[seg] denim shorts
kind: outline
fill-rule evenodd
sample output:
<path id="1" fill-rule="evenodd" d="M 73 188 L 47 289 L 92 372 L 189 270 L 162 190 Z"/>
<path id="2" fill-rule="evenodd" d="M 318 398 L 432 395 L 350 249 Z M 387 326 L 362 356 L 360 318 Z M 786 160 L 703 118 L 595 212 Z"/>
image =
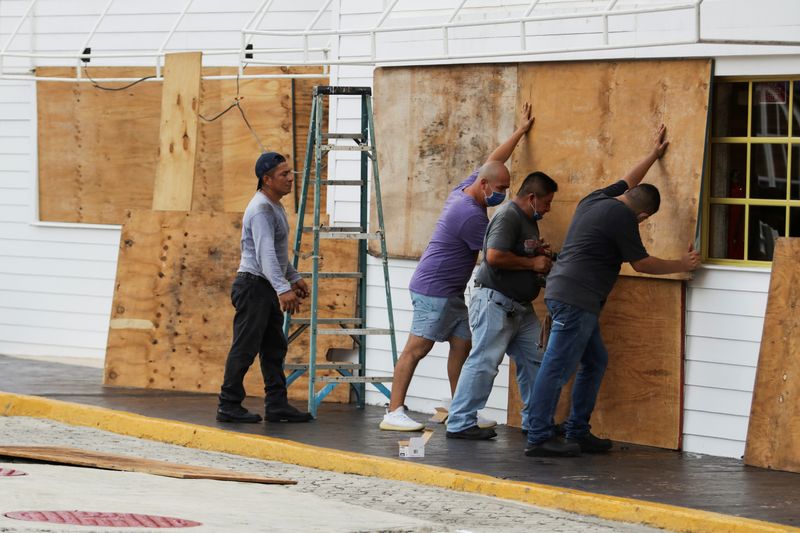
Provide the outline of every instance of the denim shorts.
<path id="1" fill-rule="evenodd" d="M 454 336 L 467 340 L 471 340 L 467 307 L 463 296 L 441 297 L 427 296 L 410 291 L 413 307 L 413 316 L 410 334 L 436 342 L 443 342 Z"/>

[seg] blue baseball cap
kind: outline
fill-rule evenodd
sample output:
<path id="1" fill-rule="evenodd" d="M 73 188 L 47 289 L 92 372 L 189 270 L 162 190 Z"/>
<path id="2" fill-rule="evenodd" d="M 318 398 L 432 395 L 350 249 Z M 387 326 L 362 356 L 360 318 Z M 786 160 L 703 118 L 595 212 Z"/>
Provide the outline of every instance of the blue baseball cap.
<path id="1" fill-rule="evenodd" d="M 255 164 L 255 173 L 259 181 L 268 172 L 272 170 L 280 164 L 286 161 L 285 157 L 279 153 L 275 152 L 265 152 L 260 155 Z"/>

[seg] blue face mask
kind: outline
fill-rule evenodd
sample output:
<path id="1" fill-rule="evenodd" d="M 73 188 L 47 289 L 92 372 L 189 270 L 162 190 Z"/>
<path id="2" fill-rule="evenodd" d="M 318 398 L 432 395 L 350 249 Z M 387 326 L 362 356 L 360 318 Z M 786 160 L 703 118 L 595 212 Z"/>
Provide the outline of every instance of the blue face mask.
<path id="1" fill-rule="evenodd" d="M 494 190 L 490 196 L 485 196 L 487 206 L 491 207 L 499 205 L 505 200 L 506 194 L 495 191 Z"/>

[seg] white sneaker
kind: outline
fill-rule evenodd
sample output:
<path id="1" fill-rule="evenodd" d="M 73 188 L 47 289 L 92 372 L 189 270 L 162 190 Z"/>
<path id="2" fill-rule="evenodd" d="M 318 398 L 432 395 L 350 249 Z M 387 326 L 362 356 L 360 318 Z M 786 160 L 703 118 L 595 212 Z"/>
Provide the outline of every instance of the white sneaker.
<path id="1" fill-rule="evenodd" d="M 488 419 L 478 414 L 477 419 L 477 424 L 480 429 L 486 429 L 491 428 L 497 426 L 497 422 L 494 420 Z"/>
<path id="2" fill-rule="evenodd" d="M 422 431 L 425 427 L 425 425 L 415 421 L 407 415 L 405 406 L 400 406 L 396 410 L 389 412 L 388 409 L 379 426 L 381 430 L 414 432 L 412 431 Z"/>

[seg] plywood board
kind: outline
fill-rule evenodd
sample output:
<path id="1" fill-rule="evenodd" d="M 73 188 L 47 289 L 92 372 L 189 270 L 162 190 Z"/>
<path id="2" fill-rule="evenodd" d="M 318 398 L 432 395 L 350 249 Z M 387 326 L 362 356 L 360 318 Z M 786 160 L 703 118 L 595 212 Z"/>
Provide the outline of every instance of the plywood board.
<path id="1" fill-rule="evenodd" d="M 53 463 L 120 471 L 137 472 L 184 479 L 211 479 L 215 480 L 287 485 L 296 484 L 296 481 L 271 478 L 206 467 L 178 464 L 124 455 L 113 454 L 68 447 L 24 446 L 0 446 L 0 456 L 20 458 Z"/>
<path id="2" fill-rule="evenodd" d="M 782 238 L 777 241 L 773 258 L 772 271 L 747 436 L 744 462 L 748 465 L 800 473 L 800 377 L 800 312 L 800 238 Z"/>
<path id="3" fill-rule="evenodd" d="M 652 136 L 662 122 L 667 125 L 670 145 L 664 157 L 653 165 L 645 180 L 659 187 L 662 197 L 661 210 L 640 226 L 643 241 L 650 255 L 665 258 L 679 257 L 695 239 L 703 162 L 712 63 L 708 59 L 673 60 L 620 61 L 520 64 L 518 68 L 518 110 L 524 101 L 532 102 L 536 122 L 530 133 L 523 139 L 514 155 L 512 189 L 516 190 L 526 174 L 535 170 L 544 171 L 556 180 L 560 186 L 552 212 L 539 223 L 543 235 L 555 243 L 562 243 L 568 227 L 567 212 L 572 213 L 577 202 L 588 193 L 618 180 L 652 149 Z M 622 274 L 640 276 L 626 265 Z"/>
<path id="4" fill-rule="evenodd" d="M 151 207 L 158 145 L 161 93 L 161 83 L 143 82 L 123 91 L 106 91 L 94 88 L 90 83 L 37 82 L 39 197 L 40 219 L 47 221 L 121 224 L 126 208 L 147 208 Z M 153 75 L 153 69 L 92 67 L 88 70 L 93 78 L 115 77 L 136 78 Z M 74 67 L 38 67 L 37 75 L 52 77 L 74 77 Z M 125 84 L 103 83 L 109 86 L 119 87 Z"/>
<path id="5" fill-rule="evenodd" d="M 200 91 L 202 67 L 202 52 L 187 52 L 167 54 L 165 60 L 162 94 L 158 158 L 154 188 L 153 209 L 183 211 L 191 210 L 193 190 L 200 101 Z"/>
<path id="6" fill-rule="evenodd" d="M 123 91 L 106 91 L 95 88 L 89 83 L 39 82 L 37 88 L 39 158 L 40 218 L 47 221 L 123 224 L 127 209 L 149 209 L 153 202 L 153 191 L 158 153 L 162 83 L 143 82 Z M 213 122 L 200 121 L 196 152 L 192 206 L 194 210 L 242 211 L 255 187 L 254 163 L 261 150 L 236 108 Z M 293 149 L 291 103 L 291 80 L 244 80 L 240 85 L 241 104 L 265 148 L 291 156 Z M 236 80 L 204 80 L 201 85 L 200 113 L 210 119 L 230 105 L 236 96 Z M 141 77 L 154 74 L 153 69 L 117 67 L 92 67 L 88 70 L 94 78 Z M 311 73 L 311 68 L 248 67 L 247 74 Z M 64 67 L 38 67 L 37 71 L 41 76 L 72 77 L 75 69 Z M 204 68 L 204 75 L 235 75 L 234 68 Z M 295 105 L 302 106 L 312 98 L 309 91 L 295 91 Z M 307 126 L 299 124 L 294 127 L 295 135 L 305 141 Z M 105 86 L 118 87 L 125 84 L 108 82 Z M 307 80 L 306 83 L 325 83 L 321 80 Z"/>
<path id="7" fill-rule="evenodd" d="M 681 281 L 620 277 L 601 315 L 600 321 L 603 338 L 609 353 L 609 362 L 591 421 L 593 434 L 615 440 L 672 449 L 679 449 L 681 433 L 682 387 L 683 305 L 683 287 Z M 509 425 L 520 426 L 520 403 L 514 372 L 510 372 L 508 409 Z M 568 414 L 570 383 L 565 387 L 555 420 L 562 421 Z M 543 318 L 546 310 L 540 298 L 536 302 L 537 315 Z"/>
<path id="8" fill-rule="evenodd" d="M 230 343 L 233 308 L 230 303 L 230 288 L 239 263 L 239 244 L 241 233 L 241 213 L 130 211 L 123 226 L 105 365 L 105 381 L 107 385 L 204 392 L 218 392 Z M 321 281 L 319 317 L 355 316 L 355 280 L 338 279 Z M 357 269 L 356 243 L 325 241 L 322 250 L 322 268 L 328 271 L 352 271 Z M 287 362 L 308 362 L 308 333 L 290 345 Z M 249 395 L 263 396 L 263 381 L 256 362 L 244 383 Z M 323 361 L 328 347 L 352 348 L 352 339 L 327 336 L 319 344 L 318 360 Z M 289 389 L 291 398 L 306 398 L 307 389 L 302 379 Z M 347 401 L 349 395 L 346 387 L 339 387 L 329 398 L 333 401 Z M 300 265 L 300 270 L 309 269 L 306 259 Z M 289 212 L 292 226 L 295 217 Z"/>
<path id="9" fill-rule="evenodd" d="M 489 154 L 513 132 L 515 123 L 516 65 L 460 65 L 454 66 L 377 68 L 374 77 L 374 108 L 384 216 L 389 256 L 403 258 L 418 258 L 426 247 L 445 200 L 452 189 L 485 161 Z M 375 212 L 373 208 L 372 225 L 377 228 Z M 377 252 L 376 243 L 371 243 L 370 251 Z"/>

